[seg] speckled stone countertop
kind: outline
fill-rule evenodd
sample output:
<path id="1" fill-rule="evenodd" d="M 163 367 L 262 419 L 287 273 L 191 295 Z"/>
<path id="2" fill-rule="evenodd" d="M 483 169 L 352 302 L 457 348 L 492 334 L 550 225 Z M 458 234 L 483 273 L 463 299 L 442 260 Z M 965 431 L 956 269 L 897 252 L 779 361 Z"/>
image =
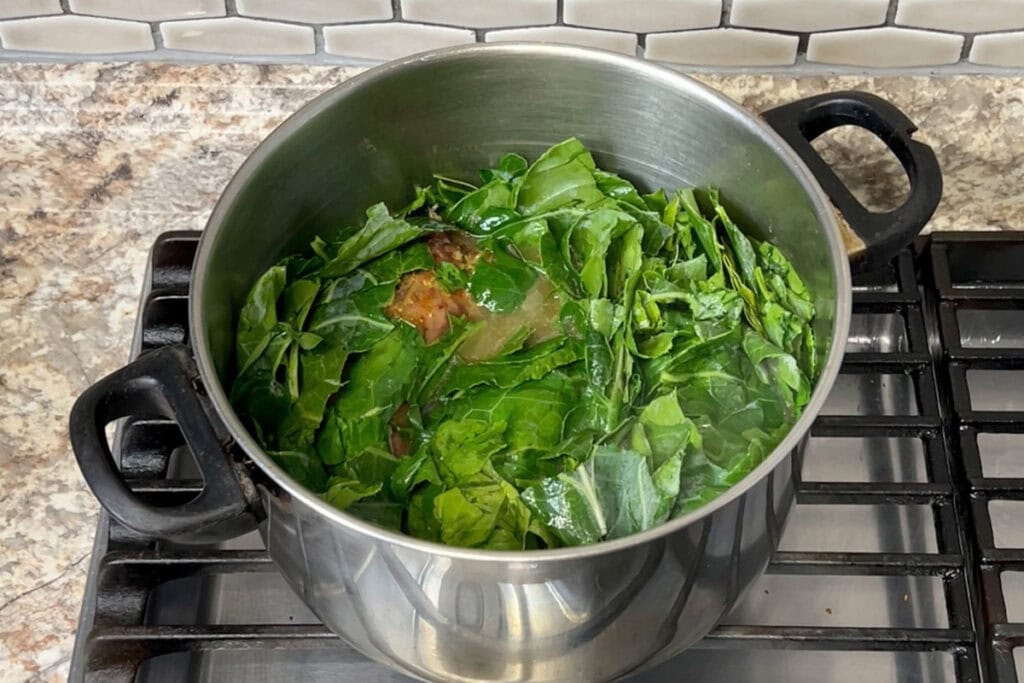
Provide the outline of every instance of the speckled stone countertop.
<path id="1" fill-rule="evenodd" d="M 0 681 L 65 680 L 97 517 L 97 504 L 82 483 L 69 448 L 65 422 L 72 400 L 86 386 L 126 361 L 149 246 L 161 231 L 201 228 L 221 189 L 245 157 L 289 112 L 357 70 L 337 67 L 226 65 L 46 65 L 0 64 Z M 874 92 L 891 100 L 920 125 L 919 137 L 936 148 L 945 173 L 945 195 L 931 228 L 960 230 L 1024 228 L 1024 78 L 948 77 L 858 77 L 704 76 L 700 78 L 756 111 L 823 91 L 854 88 Z M 874 205 L 891 204 L 893 189 L 906 185 L 875 146 L 843 147 L 850 137 L 838 135 L 823 147 L 841 170 L 871 180 L 858 191 Z"/>

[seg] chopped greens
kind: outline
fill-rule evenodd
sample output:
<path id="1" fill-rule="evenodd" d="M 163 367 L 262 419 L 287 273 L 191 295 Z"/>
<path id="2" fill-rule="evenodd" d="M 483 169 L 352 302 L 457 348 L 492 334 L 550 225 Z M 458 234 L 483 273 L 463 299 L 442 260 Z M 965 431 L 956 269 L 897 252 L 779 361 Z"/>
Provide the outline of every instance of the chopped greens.
<path id="1" fill-rule="evenodd" d="M 343 230 L 336 241 L 315 240 L 307 254 L 291 256 L 266 271 L 253 286 L 238 318 L 232 403 L 266 451 L 285 471 L 328 503 L 378 525 L 444 544 L 501 550 L 521 550 L 588 544 L 641 532 L 705 505 L 744 477 L 772 451 L 806 406 L 818 371 L 813 302 L 803 282 L 778 247 L 748 237 L 730 217 L 714 189 L 642 194 L 626 180 L 597 168 L 587 149 L 574 137 L 550 148 L 533 163 L 508 153 L 474 185 L 439 176 L 406 207 L 392 214 L 382 203 L 369 208 L 364 225 Z"/>

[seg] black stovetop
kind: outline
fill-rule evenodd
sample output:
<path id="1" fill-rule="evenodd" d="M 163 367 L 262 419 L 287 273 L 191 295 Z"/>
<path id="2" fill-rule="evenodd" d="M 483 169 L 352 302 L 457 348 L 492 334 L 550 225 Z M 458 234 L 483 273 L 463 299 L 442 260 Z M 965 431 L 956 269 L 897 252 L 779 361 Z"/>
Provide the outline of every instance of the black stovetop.
<path id="1" fill-rule="evenodd" d="M 857 681 L 1024 681 L 1024 371 L 1024 233 L 935 233 L 899 255 L 888 269 L 855 279 L 854 314 L 841 376 L 813 430 L 797 488 L 797 505 L 771 566 L 733 613 L 699 647 L 633 681 L 804 681 L 818 683 Z M 100 520 L 71 671 L 71 681 L 341 681 L 378 682 L 407 680 L 361 657 L 327 631 L 285 584 L 269 560 L 257 533 L 216 547 L 174 546 L 137 536 L 103 515 Z M 162 235 L 152 250 L 133 354 L 187 338 L 187 301 L 190 269 L 199 234 L 181 232 Z M 167 421 L 141 420 L 120 425 L 114 444 L 133 489 L 166 503 L 192 497 L 202 486 L 189 471 L 179 431 Z"/>

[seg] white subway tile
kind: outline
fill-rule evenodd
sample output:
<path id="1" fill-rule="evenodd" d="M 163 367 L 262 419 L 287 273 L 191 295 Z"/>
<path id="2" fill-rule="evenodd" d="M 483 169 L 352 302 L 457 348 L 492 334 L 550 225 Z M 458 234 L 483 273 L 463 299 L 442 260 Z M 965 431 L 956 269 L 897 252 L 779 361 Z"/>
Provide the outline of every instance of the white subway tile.
<path id="1" fill-rule="evenodd" d="M 714 29 L 673 33 L 654 34 L 647 37 L 645 55 L 648 59 L 694 65 L 739 66 L 772 66 L 794 64 L 799 39 L 795 36 L 737 29 Z"/>
<path id="2" fill-rule="evenodd" d="M 0 42 L 6 49 L 58 53 L 95 54 L 147 51 L 155 49 L 149 24 L 109 19 L 67 15 L 5 21 L 0 24 Z"/>
<path id="3" fill-rule="evenodd" d="M 1020 0 L 900 0 L 895 18 L 896 24 L 960 32 L 980 32 L 1018 28 L 1024 28 L 1024 3 Z"/>
<path id="4" fill-rule="evenodd" d="M 391 0 L 235 0 L 239 14 L 263 18 L 288 20 L 324 24 L 328 23 L 390 19 L 393 15 Z"/>
<path id="5" fill-rule="evenodd" d="M 589 27 L 642 33 L 719 26 L 722 10 L 721 0 L 645 0 L 641 2 L 630 2 L 623 0 L 565 0 L 564 11 L 564 21 L 569 24 Z"/>
<path id="6" fill-rule="evenodd" d="M 972 63 L 1004 67 L 1024 67 L 1024 32 L 1006 33 L 976 36 L 973 43 L 969 58 Z"/>
<path id="7" fill-rule="evenodd" d="M 59 0 L 0 0 L 0 19 L 6 18 L 40 16 L 41 15 L 56 14 L 62 11 L 60 5 Z"/>
<path id="8" fill-rule="evenodd" d="M 959 60 L 964 40 L 963 36 L 897 28 L 876 28 L 811 35 L 806 56 L 809 61 L 842 65 L 883 68 L 930 66 L 955 63 Z"/>
<path id="9" fill-rule="evenodd" d="M 598 48 L 630 55 L 636 55 L 637 39 L 633 34 L 559 26 L 513 29 L 488 32 L 485 37 L 487 42 L 522 41 L 556 43 Z"/>
<path id="10" fill-rule="evenodd" d="M 324 27 L 325 50 L 329 53 L 358 58 L 377 60 L 393 59 L 428 50 L 475 42 L 475 33 L 467 29 L 459 29 L 402 22 L 382 23 Z"/>
<path id="11" fill-rule="evenodd" d="M 812 31 L 880 25 L 884 23 L 889 0 L 733 0 L 729 21 L 731 25 L 738 26 L 796 31 Z"/>
<path id="12" fill-rule="evenodd" d="M 205 19 L 162 23 L 161 28 L 165 46 L 170 49 L 240 55 L 293 55 L 311 54 L 315 52 L 313 29 L 308 27 L 235 17 L 217 19 Z"/>
<path id="13" fill-rule="evenodd" d="M 556 0 L 402 0 L 402 17 L 411 21 L 441 23 L 478 28 L 485 28 L 522 25 L 551 24 L 556 20 L 557 5 Z"/>
<path id="14" fill-rule="evenodd" d="M 158 21 L 170 19 L 184 18 L 221 16 L 225 15 L 225 0 L 69 0 L 69 8 L 76 13 L 148 21 Z"/>

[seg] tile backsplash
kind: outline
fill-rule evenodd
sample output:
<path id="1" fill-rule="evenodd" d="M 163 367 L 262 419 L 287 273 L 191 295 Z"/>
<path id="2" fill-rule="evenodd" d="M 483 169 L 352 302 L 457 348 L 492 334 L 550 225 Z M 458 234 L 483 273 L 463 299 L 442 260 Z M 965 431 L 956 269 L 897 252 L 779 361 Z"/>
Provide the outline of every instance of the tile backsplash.
<path id="1" fill-rule="evenodd" d="M 1024 70 L 1024 0 L 0 0 L 0 60 L 119 58 L 123 59 L 228 61 L 237 60 L 337 62 L 387 60 L 427 49 L 476 42 L 531 40 L 593 46 L 686 67 L 818 71 L 922 68 L 931 71 Z"/>

